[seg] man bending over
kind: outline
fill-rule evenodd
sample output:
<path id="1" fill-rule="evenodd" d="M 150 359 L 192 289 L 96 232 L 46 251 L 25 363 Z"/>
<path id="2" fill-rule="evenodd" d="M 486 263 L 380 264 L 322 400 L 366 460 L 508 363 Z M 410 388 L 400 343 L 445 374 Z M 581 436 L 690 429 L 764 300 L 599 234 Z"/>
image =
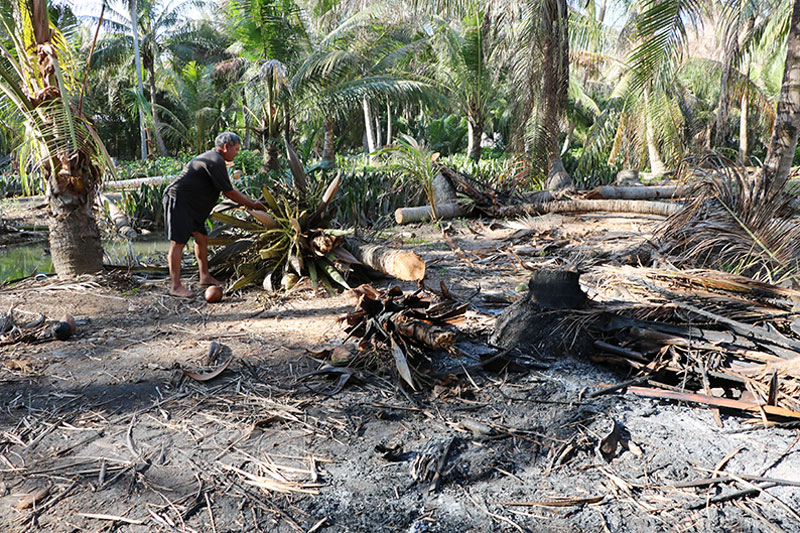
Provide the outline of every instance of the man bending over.
<path id="1" fill-rule="evenodd" d="M 163 200 L 167 238 L 171 241 L 168 256 L 170 279 L 169 293 L 175 296 L 191 298 L 195 295 L 190 289 L 182 285 L 180 276 L 182 252 L 190 236 L 194 238 L 194 248 L 199 270 L 199 282 L 201 286 L 216 285 L 220 283 L 209 274 L 208 257 L 208 238 L 205 222 L 218 201 L 220 191 L 232 201 L 252 209 L 266 209 L 261 203 L 251 199 L 235 189 L 231 183 L 226 166 L 226 162 L 232 162 L 240 148 L 240 138 L 234 133 L 226 132 L 216 136 L 214 148 L 194 158 L 185 166 L 177 179 L 166 188 Z"/>

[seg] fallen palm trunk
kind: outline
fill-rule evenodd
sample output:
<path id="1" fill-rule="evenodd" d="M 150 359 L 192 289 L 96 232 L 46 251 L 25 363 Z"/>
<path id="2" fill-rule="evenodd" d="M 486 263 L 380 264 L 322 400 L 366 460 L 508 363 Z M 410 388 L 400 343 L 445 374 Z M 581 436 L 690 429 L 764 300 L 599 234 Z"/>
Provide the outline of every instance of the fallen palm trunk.
<path id="1" fill-rule="evenodd" d="M 128 218 L 122 210 L 117 205 L 114 201 L 107 196 L 101 193 L 97 194 L 97 202 L 102 207 L 103 205 L 107 206 L 108 212 L 111 220 L 119 234 L 128 239 L 132 239 L 137 238 L 138 234 L 131 224 Z"/>
<path id="2" fill-rule="evenodd" d="M 344 239 L 345 247 L 359 262 L 383 273 L 405 281 L 421 281 L 425 276 L 426 265 L 423 259 L 413 252 L 394 249 L 373 244 L 362 243 L 352 239 Z"/>
<path id="3" fill-rule="evenodd" d="M 499 207 L 490 210 L 492 216 L 499 218 L 510 218 L 529 215 L 540 215 L 546 213 L 584 212 L 617 212 L 669 216 L 680 211 L 683 207 L 678 204 L 671 203 L 639 200 L 568 200 L 560 201 L 523 204 Z"/>
<path id="4" fill-rule="evenodd" d="M 446 173 L 446 167 L 441 167 L 440 171 L 433 180 L 433 191 L 436 204 L 435 215 L 431 206 L 426 206 L 403 208 L 398 208 L 395 212 L 395 219 L 398 224 L 405 224 L 419 222 L 425 222 L 436 219 L 449 219 L 465 215 L 470 211 L 457 201 L 456 190 L 449 176 L 454 173 Z"/>
<path id="5" fill-rule="evenodd" d="M 674 186 L 608 186 L 597 187 L 588 192 L 585 197 L 587 199 L 613 199 L 646 200 L 680 198 L 684 197 L 682 188 Z"/>
<path id="6" fill-rule="evenodd" d="M 166 176 L 159 176 L 112 181 L 104 182 L 103 187 L 107 189 L 119 189 L 136 188 L 142 185 L 158 185 L 170 182 L 177 176 L 173 175 L 168 175 Z"/>
<path id="7" fill-rule="evenodd" d="M 454 202 L 452 203 L 438 204 L 436 207 L 436 215 L 434 218 L 434 212 L 431 206 L 426 206 L 399 208 L 394 212 L 395 219 L 398 224 L 406 224 L 420 222 L 425 222 L 437 219 L 441 220 L 455 218 L 466 215 L 469 211 L 459 203 Z"/>

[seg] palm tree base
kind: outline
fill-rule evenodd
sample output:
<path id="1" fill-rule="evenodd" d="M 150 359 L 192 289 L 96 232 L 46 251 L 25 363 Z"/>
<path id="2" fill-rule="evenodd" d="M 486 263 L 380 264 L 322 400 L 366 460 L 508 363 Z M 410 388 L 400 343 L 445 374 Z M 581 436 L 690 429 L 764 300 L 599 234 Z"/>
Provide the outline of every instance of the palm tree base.
<path id="1" fill-rule="evenodd" d="M 52 217 L 49 221 L 49 237 L 52 261 L 54 269 L 59 276 L 72 277 L 80 274 L 97 272 L 103 269 L 103 253 L 99 231 L 95 219 L 87 216 L 78 210 L 64 216 L 58 217 Z"/>

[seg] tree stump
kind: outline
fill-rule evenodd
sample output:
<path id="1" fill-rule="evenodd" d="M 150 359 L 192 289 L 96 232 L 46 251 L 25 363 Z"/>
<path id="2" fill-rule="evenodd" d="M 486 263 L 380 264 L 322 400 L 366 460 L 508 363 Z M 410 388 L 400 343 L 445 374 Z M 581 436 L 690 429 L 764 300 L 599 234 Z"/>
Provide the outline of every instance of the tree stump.
<path id="1" fill-rule="evenodd" d="M 496 320 L 490 343 L 505 348 L 514 346 L 533 355 L 555 356 L 588 353 L 592 345 L 592 340 L 580 331 L 579 326 L 572 311 L 585 308 L 589 301 L 585 293 L 579 288 L 579 273 L 564 269 L 543 269 L 534 273 L 528 283 L 528 292 L 525 298 L 514 303 L 501 313 Z"/>
<path id="2" fill-rule="evenodd" d="M 627 170 L 622 170 L 617 173 L 614 183 L 614 185 L 621 186 L 631 186 L 642 185 L 639 174 L 638 170 L 629 169 Z"/>

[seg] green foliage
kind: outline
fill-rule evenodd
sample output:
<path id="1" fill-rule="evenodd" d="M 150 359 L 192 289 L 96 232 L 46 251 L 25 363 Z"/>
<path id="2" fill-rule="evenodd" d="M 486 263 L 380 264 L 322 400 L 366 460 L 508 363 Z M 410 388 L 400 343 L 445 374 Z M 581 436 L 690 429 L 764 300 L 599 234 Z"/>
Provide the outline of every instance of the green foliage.
<path id="1" fill-rule="evenodd" d="M 190 152 L 201 153 L 211 146 L 211 141 L 218 132 L 226 130 L 236 108 L 231 105 L 233 99 L 229 93 L 237 91 L 237 86 L 233 84 L 220 88 L 215 85 L 212 73 L 214 67 L 198 65 L 195 61 L 190 61 L 171 81 L 169 96 L 172 103 L 172 110 L 165 107 L 161 107 L 165 120 L 162 129 L 165 136 L 182 146 L 188 146 Z"/>
<path id="2" fill-rule="evenodd" d="M 339 180 L 337 176 L 326 186 L 320 181 L 305 190 L 284 188 L 280 181 L 275 184 L 281 192 L 276 196 L 266 185 L 262 190 L 263 202 L 269 212 L 251 212 L 253 221 L 218 212 L 211 217 L 224 225 L 209 238 L 209 244 L 227 244 L 226 248 L 217 253 L 212 260 L 214 268 L 233 273 L 236 278 L 232 291 L 261 282 L 266 290 L 289 289 L 300 276 L 308 275 L 315 289 L 321 282 L 331 293 L 335 284 L 350 288 L 343 276 L 344 269 L 339 262 L 356 262 L 349 253 L 340 248 L 344 231 L 327 229 L 331 205 L 337 195 Z M 225 231 L 225 226 L 237 231 Z"/>
<path id="3" fill-rule="evenodd" d="M 465 141 L 468 129 L 466 118 L 462 116 L 451 114 L 451 115 L 430 121 L 427 128 L 427 138 L 432 150 L 446 156 L 453 154 L 465 148 Z"/>
<path id="4" fill-rule="evenodd" d="M 116 166 L 119 179 L 123 180 L 128 179 L 159 176 L 165 176 L 178 175 L 184 167 L 196 154 L 184 153 L 176 157 L 159 157 L 154 159 L 125 161 L 118 162 Z"/>
<path id="5" fill-rule="evenodd" d="M 392 154 L 388 167 L 399 172 L 398 180 L 409 179 L 416 181 L 425 194 L 436 218 L 436 203 L 433 188 L 433 180 L 438 172 L 433 162 L 440 156 L 438 152 L 434 153 L 426 145 L 407 135 L 401 135 L 397 146 L 386 148 L 382 152 Z"/>
<path id="6" fill-rule="evenodd" d="M 335 206 L 335 219 L 341 224 L 348 226 L 352 225 L 364 227 L 379 227 L 393 223 L 392 215 L 397 208 L 418 203 L 420 195 L 407 183 L 397 183 L 397 175 L 385 169 L 378 169 L 370 167 L 364 167 L 340 172 L 341 181 L 339 194 Z"/>
<path id="7" fill-rule="evenodd" d="M 298 52 L 296 43 L 307 39 L 299 6 L 292 0 L 235 0 L 230 3 L 230 14 L 237 23 L 233 26 L 236 39 L 245 45 L 246 51 L 256 57 L 278 60 L 288 64 Z"/>
<path id="8" fill-rule="evenodd" d="M 499 150 L 484 147 L 481 160 L 477 163 L 465 154 L 455 154 L 441 160 L 442 164 L 488 184 L 494 187 L 503 188 L 513 185 L 521 185 L 513 182 L 516 174 L 510 156 Z M 523 188 L 531 188 L 530 184 L 523 184 Z"/>
<path id="9" fill-rule="evenodd" d="M 154 185 L 142 184 L 139 189 L 127 191 L 123 190 L 121 196 L 120 207 L 127 216 L 133 225 L 138 228 L 145 227 L 163 227 L 163 194 L 168 184 L 164 183 L 159 185 Z"/>
<path id="10" fill-rule="evenodd" d="M 621 167 L 601 163 L 608 160 L 608 153 L 604 153 L 597 159 L 600 163 L 587 167 L 581 164 L 582 160 L 583 148 L 576 148 L 566 152 L 562 157 L 562 161 L 567 172 L 569 173 L 578 189 L 591 189 L 598 186 L 608 185 L 614 182 Z"/>
<path id="11" fill-rule="evenodd" d="M 233 162 L 235 168 L 242 171 L 245 176 L 257 174 L 260 170 L 261 164 L 261 156 L 259 152 L 252 150 L 246 150 L 242 149 L 238 153 Z"/>
<path id="12" fill-rule="evenodd" d="M 28 190 L 24 185 L 22 177 L 18 173 L 6 172 L 0 172 L 0 197 L 26 196 L 38 194 L 42 192 L 39 188 L 32 190 Z M 40 187 L 40 183 L 38 182 L 33 185 L 39 187 Z"/>
<path id="13" fill-rule="evenodd" d="M 261 195 L 264 186 L 271 188 L 279 187 L 281 183 L 286 183 L 290 182 L 288 172 L 283 170 L 271 170 L 267 172 L 258 171 L 251 174 L 245 174 L 234 183 L 234 186 L 243 193 L 253 198 L 257 198 Z"/>

